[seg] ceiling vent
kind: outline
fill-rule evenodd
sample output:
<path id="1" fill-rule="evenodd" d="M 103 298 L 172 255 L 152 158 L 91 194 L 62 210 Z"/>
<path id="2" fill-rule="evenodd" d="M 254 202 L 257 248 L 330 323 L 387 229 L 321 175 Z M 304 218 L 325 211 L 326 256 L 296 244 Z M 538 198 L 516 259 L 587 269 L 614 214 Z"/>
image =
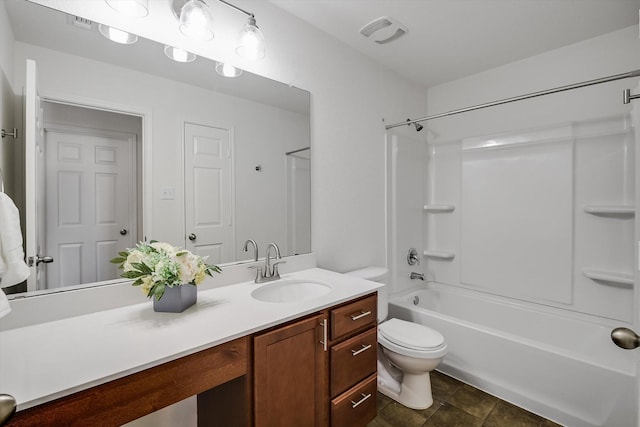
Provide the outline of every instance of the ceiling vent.
<path id="1" fill-rule="evenodd" d="M 393 41 L 399 38 L 408 32 L 408 28 L 396 20 L 389 17 L 384 16 L 371 21 L 360 29 L 361 34 L 379 44 L 385 44 Z"/>
<path id="2" fill-rule="evenodd" d="M 72 15 L 67 15 L 67 23 L 74 26 L 85 30 L 90 30 L 90 32 L 93 28 L 93 21 L 80 17 Z"/>

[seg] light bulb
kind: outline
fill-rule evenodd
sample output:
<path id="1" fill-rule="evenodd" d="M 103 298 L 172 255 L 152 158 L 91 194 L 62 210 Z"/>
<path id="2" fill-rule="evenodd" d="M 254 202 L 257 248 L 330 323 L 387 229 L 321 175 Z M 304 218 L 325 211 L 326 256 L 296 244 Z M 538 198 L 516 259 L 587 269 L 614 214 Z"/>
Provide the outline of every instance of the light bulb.
<path id="1" fill-rule="evenodd" d="M 124 44 L 132 44 L 138 41 L 138 36 L 124 31 L 101 24 L 99 26 L 99 32 L 105 37 L 117 43 Z"/>
<path id="2" fill-rule="evenodd" d="M 236 77 L 240 76 L 243 72 L 244 71 L 231 65 L 226 63 L 218 62 L 216 64 L 216 72 L 221 75 L 225 77 Z"/>
<path id="3" fill-rule="evenodd" d="M 192 53 L 179 48 L 174 47 L 169 45 L 165 45 L 164 51 L 166 56 L 173 60 L 177 62 L 181 62 L 186 63 L 195 61 L 196 55 Z"/>
<path id="4" fill-rule="evenodd" d="M 256 24 L 255 17 L 250 16 L 247 24 L 244 26 L 240 32 L 238 45 L 236 49 L 237 54 L 243 58 L 252 60 L 265 58 L 265 48 L 264 37 Z"/>
<path id="5" fill-rule="evenodd" d="M 210 40 L 214 38 L 213 29 L 213 18 L 206 4 L 199 0 L 191 0 L 182 7 L 180 14 L 180 31 L 189 38 L 202 41 Z"/>

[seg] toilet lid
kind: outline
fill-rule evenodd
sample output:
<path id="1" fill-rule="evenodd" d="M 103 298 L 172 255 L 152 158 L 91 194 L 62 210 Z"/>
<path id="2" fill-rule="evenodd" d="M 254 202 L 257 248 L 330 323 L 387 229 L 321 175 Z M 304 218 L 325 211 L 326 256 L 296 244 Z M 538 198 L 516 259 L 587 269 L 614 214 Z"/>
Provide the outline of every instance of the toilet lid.
<path id="1" fill-rule="evenodd" d="M 428 350 L 441 347 L 445 341 L 443 336 L 438 332 L 426 326 L 416 323 L 406 321 L 399 319 L 393 318 L 381 324 L 378 329 L 380 334 L 393 343 L 403 347 L 419 350 Z"/>

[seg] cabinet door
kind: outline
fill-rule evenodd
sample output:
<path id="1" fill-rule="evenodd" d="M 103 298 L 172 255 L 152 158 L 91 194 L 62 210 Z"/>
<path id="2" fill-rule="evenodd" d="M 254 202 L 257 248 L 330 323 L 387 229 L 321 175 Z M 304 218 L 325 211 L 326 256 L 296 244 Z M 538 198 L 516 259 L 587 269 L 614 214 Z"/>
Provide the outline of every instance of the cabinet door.
<path id="1" fill-rule="evenodd" d="M 326 399 L 327 378 L 326 373 L 327 356 L 322 342 L 323 336 L 323 321 L 327 318 L 321 314 L 254 337 L 254 381 L 255 427 L 269 426 L 280 427 L 321 426 L 326 424 L 328 403 Z"/>

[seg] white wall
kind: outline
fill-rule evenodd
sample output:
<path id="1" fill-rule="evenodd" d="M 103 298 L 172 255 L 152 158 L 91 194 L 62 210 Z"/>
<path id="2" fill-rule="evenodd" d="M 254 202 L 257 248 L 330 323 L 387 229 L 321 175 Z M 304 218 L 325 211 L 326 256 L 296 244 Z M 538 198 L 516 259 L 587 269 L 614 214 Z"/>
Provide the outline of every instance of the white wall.
<path id="1" fill-rule="evenodd" d="M 246 259 L 251 256 L 242 252 L 242 242 L 250 237 L 261 243 L 275 241 L 285 249 L 286 218 L 285 183 L 286 173 L 284 152 L 300 148 L 300 141 L 308 141 L 309 129 L 307 117 L 300 114 L 183 84 L 142 73 L 23 43 L 16 43 L 15 50 L 16 88 L 23 85 L 24 66 L 26 58 L 36 59 L 38 68 L 40 92 L 45 97 L 60 98 L 150 114 L 151 122 L 151 135 L 146 135 L 151 160 L 146 166 L 150 167 L 150 185 L 152 214 L 146 234 L 149 239 L 168 241 L 178 245 L 184 245 L 184 230 L 182 147 L 182 127 L 184 121 L 233 129 L 234 141 L 236 200 L 236 259 Z M 160 194 L 163 187 L 175 188 L 175 200 L 161 200 Z M 262 164 L 262 172 L 254 171 L 257 164 Z"/>
<path id="2" fill-rule="evenodd" d="M 312 179 L 312 246 L 321 267 L 342 271 L 372 264 L 384 265 L 385 261 L 385 194 L 384 129 L 382 118 L 394 123 L 404 117 L 424 115 L 424 93 L 384 68 L 327 35 L 265 1 L 238 1 L 233 3 L 254 13 L 268 43 L 266 59 L 256 62 L 240 60 L 234 53 L 234 39 L 245 18 L 241 15 L 220 10 L 214 43 L 189 42 L 178 32 L 176 23 L 164 0 L 151 0 L 149 19 L 123 19 L 101 2 L 71 2 L 59 0 L 37 0 L 42 3 L 94 20 L 105 22 L 159 41 L 185 48 L 212 59 L 226 61 L 252 72 L 311 91 Z"/>

